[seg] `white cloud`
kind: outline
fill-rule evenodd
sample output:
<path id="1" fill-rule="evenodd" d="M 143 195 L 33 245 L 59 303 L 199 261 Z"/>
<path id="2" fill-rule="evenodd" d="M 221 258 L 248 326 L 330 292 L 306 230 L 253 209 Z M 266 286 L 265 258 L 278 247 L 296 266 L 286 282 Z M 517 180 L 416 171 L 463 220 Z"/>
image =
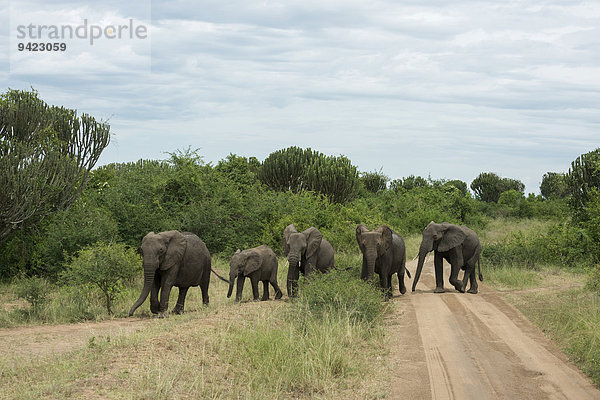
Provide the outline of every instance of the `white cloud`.
<path id="1" fill-rule="evenodd" d="M 101 159 L 105 162 L 165 157 L 163 152 L 189 146 L 202 148 L 207 161 L 216 161 L 232 152 L 262 158 L 282 147 L 303 144 L 332 154 L 345 153 L 363 170 L 383 169 L 392 178 L 413 174 L 470 180 L 480 172 L 489 170 L 524 180 L 529 191 L 536 191 L 543 172 L 567 169 L 574 156 L 594 149 L 598 136 L 600 97 L 600 53 L 598 47 L 600 8 L 597 3 L 562 1 L 453 2 L 335 1 L 176 1 L 152 3 L 151 39 L 152 73 L 138 73 L 146 52 L 125 42 L 101 42 L 90 52 L 80 52 L 68 59 L 35 59 L 32 67 L 59 71 L 53 75 L 28 73 L 19 66 L 19 71 L 0 71 L 0 81 L 4 87 L 37 88 L 45 100 L 110 119 L 116 137 Z M 135 7 L 149 3 L 31 2 L 26 17 L 56 23 L 66 20 L 76 23 L 85 17 L 103 24 L 145 14 Z"/>

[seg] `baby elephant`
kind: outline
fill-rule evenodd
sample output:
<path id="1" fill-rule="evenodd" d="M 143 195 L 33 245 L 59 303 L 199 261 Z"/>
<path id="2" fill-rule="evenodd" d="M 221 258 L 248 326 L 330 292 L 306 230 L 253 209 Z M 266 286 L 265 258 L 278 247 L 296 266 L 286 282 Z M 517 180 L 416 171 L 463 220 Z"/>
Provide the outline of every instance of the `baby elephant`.
<path id="1" fill-rule="evenodd" d="M 250 277 L 252 288 L 254 301 L 258 301 L 258 282 L 262 281 L 264 285 L 263 295 L 261 300 L 269 300 L 269 282 L 275 290 L 275 299 L 280 299 L 282 296 L 282 292 L 279 287 L 277 281 L 278 263 L 275 254 L 271 248 L 265 245 L 262 245 L 257 247 L 241 251 L 239 249 L 232 257 L 230 263 L 230 284 L 227 298 L 231 296 L 235 279 L 237 277 L 237 283 L 236 302 L 241 301 L 244 283 L 246 277 Z"/>

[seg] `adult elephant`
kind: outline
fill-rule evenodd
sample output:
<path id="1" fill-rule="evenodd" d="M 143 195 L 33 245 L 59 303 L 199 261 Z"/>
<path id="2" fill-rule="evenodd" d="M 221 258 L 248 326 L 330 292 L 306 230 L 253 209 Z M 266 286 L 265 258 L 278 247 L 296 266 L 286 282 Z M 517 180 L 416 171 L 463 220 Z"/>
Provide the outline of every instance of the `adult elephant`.
<path id="1" fill-rule="evenodd" d="M 241 251 L 239 250 L 233 255 L 230 261 L 230 285 L 227 295 L 228 299 L 232 294 L 235 280 L 237 277 L 237 283 L 236 302 L 240 302 L 242 297 L 244 282 L 247 276 L 251 282 L 254 302 L 259 299 L 258 284 L 259 280 L 263 282 L 263 295 L 261 301 L 269 300 L 269 285 L 270 283 L 275 291 L 275 299 L 279 299 L 283 296 L 277 282 L 278 266 L 278 262 L 275 254 L 271 248 L 265 245 L 262 245 L 257 247 Z"/>
<path id="2" fill-rule="evenodd" d="M 284 255 L 288 257 L 289 268 L 287 278 L 287 289 L 289 298 L 295 296 L 297 292 L 297 284 L 300 272 L 308 276 L 315 270 L 325 272 L 334 267 L 334 250 L 330 243 L 324 239 L 322 235 L 317 228 L 312 227 L 298 233 L 294 224 L 290 224 L 283 230 L 283 239 Z"/>
<path id="3" fill-rule="evenodd" d="M 380 287 L 384 292 L 387 300 L 392 297 L 392 277 L 396 272 L 399 282 L 399 290 L 401 294 L 407 293 L 404 281 L 405 270 L 410 278 L 410 273 L 405 269 L 406 257 L 405 243 L 401 236 L 384 224 L 372 232 L 365 225 L 361 224 L 356 227 L 356 239 L 359 247 L 363 255 L 361 278 L 365 280 L 371 280 L 374 273 L 379 273 Z"/>
<path id="4" fill-rule="evenodd" d="M 142 240 L 141 250 L 143 258 L 144 280 L 144 285 L 138 300 L 134 303 L 129 312 L 130 317 L 135 311 L 146 299 L 150 293 L 150 309 L 153 314 L 162 314 L 167 311 L 171 288 L 175 286 L 179 288 L 179 294 L 177 303 L 173 310 L 176 315 L 184 311 L 185 298 L 189 287 L 201 286 L 203 305 L 209 305 L 209 297 L 208 290 L 210 281 L 211 263 L 211 256 L 204 242 L 195 234 L 187 232 L 183 233 L 174 230 L 158 233 L 150 232 Z M 229 283 L 226 279 L 215 273 L 219 278 Z"/>
<path id="5" fill-rule="evenodd" d="M 477 234 L 468 227 L 451 224 L 446 222 L 439 224 L 431 221 L 423 232 L 422 239 L 418 255 L 418 263 L 412 288 L 414 292 L 421 273 L 426 255 L 433 250 L 434 254 L 434 261 L 436 285 L 434 292 L 439 293 L 444 292 L 443 275 L 443 259 L 451 264 L 450 282 L 460 293 L 465 291 L 467 280 L 471 280 L 468 292 L 474 294 L 478 293 L 478 285 L 475 276 L 475 263 L 479 264 L 479 259 L 482 247 Z M 458 280 L 458 274 L 461 268 L 465 270 L 463 281 Z M 479 280 L 483 279 L 479 266 Z"/>

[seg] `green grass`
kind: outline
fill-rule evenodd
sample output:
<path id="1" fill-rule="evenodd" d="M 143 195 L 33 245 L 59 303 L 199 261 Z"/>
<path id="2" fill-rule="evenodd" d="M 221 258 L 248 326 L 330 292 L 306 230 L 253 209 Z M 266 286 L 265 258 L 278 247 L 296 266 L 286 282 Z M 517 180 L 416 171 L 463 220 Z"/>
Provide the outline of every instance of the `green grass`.
<path id="1" fill-rule="evenodd" d="M 576 365 L 591 378 L 596 385 L 600 385 L 600 298 L 598 294 L 582 288 L 555 292 L 542 292 L 521 294 L 517 296 L 511 295 L 510 300 L 533 322 L 537 325 L 551 338 L 556 342 Z"/>
<path id="2" fill-rule="evenodd" d="M 87 347 L 70 353 L 34 360 L 0 361 L 0 398 L 20 399 L 39 398 L 80 398 L 175 399 L 179 398 L 236 399 L 280 398 L 317 399 L 342 398 L 355 399 L 373 397 L 374 388 L 385 388 L 385 333 L 380 320 L 386 308 L 377 289 L 355 278 L 350 271 L 335 271 L 301 283 L 301 295 L 297 301 L 246 302 L 251 296 L 251 291 L 245 291 L 244 301 L 240 304 L 226 298 L 227 285 L 217 281 L 211 284 L 211 307 L 202 309 L 200 291 L 189 292 L 188 309 L 197 311 L 164 319 L 154 319 L 142 330 L 122 336 L 97 335 L 89 339 Z M 371 301 L 357 303 L 356 289 Z M 332 307 L 319 301 L 326 297 L 336 299 Z M 223 272 L 224 261 L 218 260 L 215 265 Z M 149 312 L 145 304 L 143 316 Z M 125 311 L 131 305 L 123 303 Z M 376 314 L 367 316 L 365 312 Z"/>
<path id="3" fill-rule="evenodd" d="M 499 290 L 524 289 L 536 287 L 541 283 L 540 273 L 538 271 L 520 268 L 512 266 L 506 266 L 506 267 L 486 269 L 484 275 L 485 283 L 494 287 Z"/>

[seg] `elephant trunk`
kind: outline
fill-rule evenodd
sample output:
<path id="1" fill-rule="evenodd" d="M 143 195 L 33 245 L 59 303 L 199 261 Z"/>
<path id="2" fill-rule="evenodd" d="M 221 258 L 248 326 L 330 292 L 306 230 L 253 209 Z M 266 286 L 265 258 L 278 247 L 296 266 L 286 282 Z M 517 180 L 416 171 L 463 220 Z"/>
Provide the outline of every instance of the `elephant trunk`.
<path id="1" fill-rule="evenodd" d="M 377 256 L 377 250 L 375 249 L 367 249 L 365 253 L 365 255 L 367 263 L 367 280 L 370 281 L 373 279 L 375 267 Z"/>
<path id="2" fill-rule="evenodd" d="M 423 241 L 420 246 L 419 253 L 417 269 L 416 268 L 415 276 L 413 281 L 412 290 L 414 292 L 422 271 L 423 266 L 427 255 L 432 249 L 432 245 L 431 248 L 427 243 Z"/>
<path id="3" fill-rule="evenodd" d="M 144 266 L 144 285 L 141 293 L 139 297 L 135 303 L 134 303 L 129 312 L 129 316 L 132 316 L 136 309 L 142 304 L 143 304 L 150 292 L 153 284 L 154 278 L 155 268 Z"/>
<path id="4" fill-rule="evenodd" d="M 230 275 L 229 286 L 228 292 L 227 294 L 227 298 L 230 298 L 232 294 L 234 286 L 235 278 L 235 276 Z"/>
<path id="5" fill-rule="evenodd" d="M 287 277 L 287 289 L 289 297 L 293 297 L 296 295 L 298 283 L 299 275 L 299 268 L 300 264 L 298 256 L 290 253 L 288 260 L 289 267 Z"/>

